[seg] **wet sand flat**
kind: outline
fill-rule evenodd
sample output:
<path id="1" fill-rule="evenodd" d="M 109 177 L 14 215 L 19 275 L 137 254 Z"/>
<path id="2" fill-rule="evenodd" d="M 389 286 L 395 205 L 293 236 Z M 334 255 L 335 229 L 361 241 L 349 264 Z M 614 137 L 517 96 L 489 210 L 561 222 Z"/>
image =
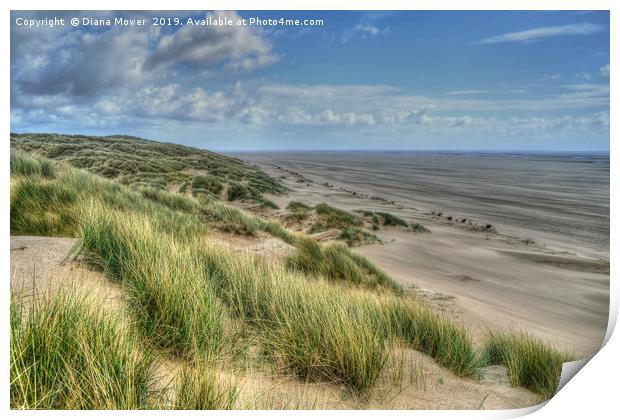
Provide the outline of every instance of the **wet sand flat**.
<path id="1" fill-rule="evenodd" d="M 592 256 L 609 256 L 609 157 L 601 155 L 442 154 L 405 152 L 397 153 L 310 152 L 298 153 L 247 154 L 241 157 L 251 161 L 285 166 L 313 179 L 320 179 L 359 190 L 371 195 L 382 196 L 400 203 L 431 211 L 436 210 L 458 217 L 475 217 L 495 225 L 504 232 L 524 237 L 544 239 L 547 244 L 562 247 L 570 246 L 574 250 Z"/>

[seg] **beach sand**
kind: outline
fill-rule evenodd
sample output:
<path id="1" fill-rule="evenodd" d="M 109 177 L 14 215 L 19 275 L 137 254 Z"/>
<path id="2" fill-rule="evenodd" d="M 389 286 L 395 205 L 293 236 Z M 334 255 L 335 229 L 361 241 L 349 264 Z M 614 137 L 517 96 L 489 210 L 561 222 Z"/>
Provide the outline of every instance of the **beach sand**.
<path id="1" fill-rule="evenodd" d="M 593 156 L 525 156 L 515 155 L 355 153 L 338 153 L 257 153 L 238 155 L 281 181 L 291 190 L 287 195 L 269 197 L 283 208 L 293 199 L 314 205 L 323 201 L 347 210 L 362 209 L 387 211 L 430 228 L 431 234 L 416 234 L 395 228 L 379 231 L 384 243 L 355 248 L 378 264 L 403 285 L 414 288 L 446 313 L 459 319 L 477 335 L 488 329 L 520 329 L 563 349 L 582 355 L 590 354 L 599 349 L 606 331 L 609 301 L 609 158 Z M 492 229 L 478 229 L 488 224 Z"/>

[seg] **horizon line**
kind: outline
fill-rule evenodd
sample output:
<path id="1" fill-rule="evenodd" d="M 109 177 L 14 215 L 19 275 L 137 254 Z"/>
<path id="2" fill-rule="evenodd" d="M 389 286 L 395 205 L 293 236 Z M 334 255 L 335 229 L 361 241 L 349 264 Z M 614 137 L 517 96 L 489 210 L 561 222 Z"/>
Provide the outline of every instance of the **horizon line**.
<path id="1" fill-rule="evenodd" d="M 201 149 L 224 154 L 227 153 L 301 153 L 306 152 L 315 153 L 319 152 L 324 153 L 373 153 L 371 152 L 398 153 L 406 152 L 413 153 L 477 153 L 492 154 L 490 153 L 505 154 L 588 154 L 603 154 L 610 155 L 610 149 L 563 149 L 559 150 L 551 149 L 443 149 L 421 148 L 417 149 L 409 148 L 390 148 L 386 149 L 368 148 L 359 149 L 355 148 L 328 149 L 324 148 L 310 149 L 297 149 L 283 148 L 273 149 L 269 148 L 261 149 L 220 149 L 216 147 L 210 148 L 206 148 L 209 146 L 191 146 L 177 141 L 165 140 L 155 140 L 133 134 L 120 134 L 118 133 L 102 135 L 77 133 L 72 133 L 28 131 L 21 132 L 10 130 L 10 135 L 49 134 L 71 136 L 114 137 L 133 137 L 161 143 L 168 143 Z"/>

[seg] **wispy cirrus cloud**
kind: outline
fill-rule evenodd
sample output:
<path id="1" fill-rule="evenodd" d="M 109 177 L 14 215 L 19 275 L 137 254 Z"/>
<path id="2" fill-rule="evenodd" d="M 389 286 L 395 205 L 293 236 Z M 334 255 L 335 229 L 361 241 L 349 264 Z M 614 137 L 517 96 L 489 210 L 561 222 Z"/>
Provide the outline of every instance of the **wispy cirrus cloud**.
<path id="1" fill-rule="evenodd" d="M 341 43 L 346 43 L 353 39 L 357 37 L 361 39 L 365 39 L 379 35 L 383 35 L 389 32 L 389 28 L 381 28 L 375 25 L 362 23 L 358 23 L 352 28 L 344 32 L 341 38 Z"/>
<path id="2" fill-rule="evenodd" d="M 390 32 L 390 27 L 382 27 L 377 22 L 389 17 L 393 14 L 389 12 L 376 12 L 365 14 L 359 21 L 358 23 L 344 32 L 341 37 L 341 43 L 344 44 L 356 38 L 361 39 L 366 39 L 375 37 L 381 35 L 385 35 Z"/>
<path id="3" fill-rule="evenodd" d="M 549 38 L 567 36 L 581 36 L 594 34 L 606 30 L 602 25 L 589 23 L 579 23 L 564 25 L 533 28 L 528 30 L 507 33 L 485 38 L 474 43 L 475 44 L 489 44 L 515 42 L 522 43 L 534 42 Z"/>
<path id="4" fill-rule="evenodd" d="M 483 95 L 504 94 L 518 94 L 527 93 L 527 91 L 523 89 L 494 90 L 480 90 L 475 89 L 471 90 L 463 90 L 449 91 L 444 93 L 450 96 L 473 95 Z"/>

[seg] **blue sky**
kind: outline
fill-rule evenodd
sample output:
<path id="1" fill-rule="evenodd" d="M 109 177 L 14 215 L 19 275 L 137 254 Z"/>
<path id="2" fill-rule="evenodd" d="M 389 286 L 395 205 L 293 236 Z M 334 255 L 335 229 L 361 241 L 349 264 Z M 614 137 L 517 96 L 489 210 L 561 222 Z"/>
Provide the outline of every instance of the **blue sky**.
<path id="1" fill-rule="evenodd" d="M 183 12 L 13 12 L 11 16 L 11 130 L 17 132 L 54 132 L 104 135 L 128 134 L 219 150 L 272 150 L 363 149 L 609 151 L 609 16 L 608 12 L 542 11 L 485 12 L 432 12 L 422 11 L 392 12 L 335 11 Z M 177 17 L 185 24 L 187 18 L 223 17 L 236 23 L 225 27 L 155 27 L 150 24 L 153 16 Z M 292 27 L 236 25 L 237 19 L 265 18 L 323 19 L 323 26 Z M 148 19 L 145 27 L 68 25 L 72 17 L 114 18 L 120 16 Z M 17 24 L 17 18 L 40 19 L 55 17 L 65 18 L 65 26 L 30 28 Z"/>

